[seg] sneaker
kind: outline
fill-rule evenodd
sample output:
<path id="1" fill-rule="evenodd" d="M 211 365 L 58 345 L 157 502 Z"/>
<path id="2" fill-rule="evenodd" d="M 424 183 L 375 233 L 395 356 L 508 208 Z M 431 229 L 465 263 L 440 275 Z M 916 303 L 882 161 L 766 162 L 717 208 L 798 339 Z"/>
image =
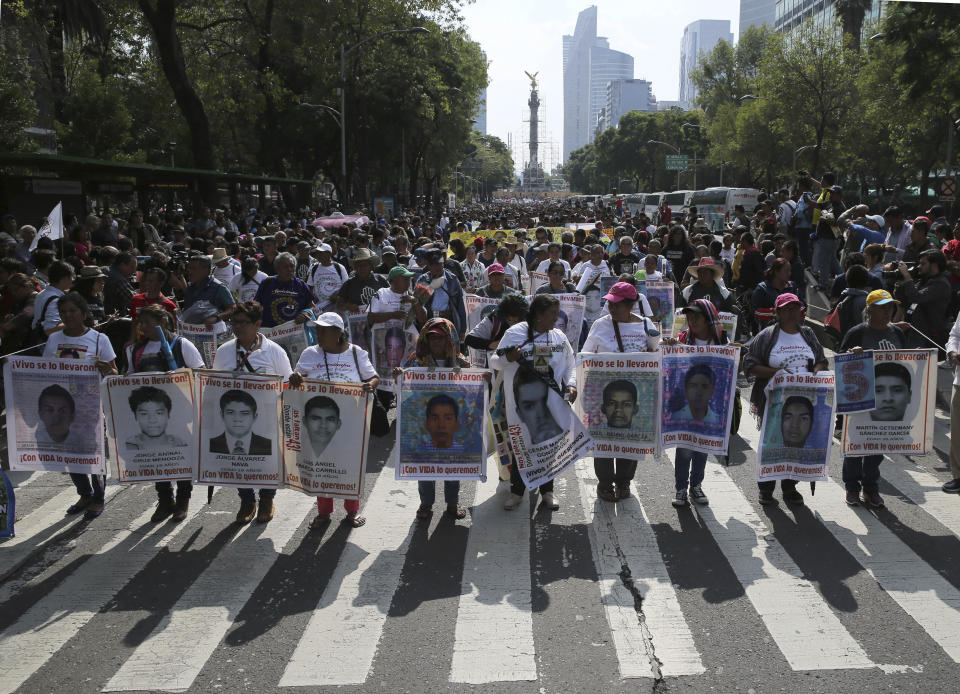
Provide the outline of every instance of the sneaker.
<path id="1" fill-rule="evenodd" d="M 860 497 L 858 492 L 849 490 L 846 493 L 845 500 L 848 506 L 858 506 L 860 502 Z"/>
<path id="2" fill-rule="evenodd" d="M 876 491 L 869 491 L 864 490 L 862 493 L 862 501 L 864 505 L 868 505 L 873 508 L 877 509 L 882 508 L 885 506 L 883 499 Z"/>
<path id="3" fill-rule="evenodd" d="M 804 505 L 804 500 L 802 495 L 794 489 L 793 490 L 785 491 L 783 494 L 783 498 L 786 503 L 793 505 Z"/>
<path id="4" fill-rule="evenodd" d="M 150 520 L 155 523 L 161 522 L 173 515 L 176 509 L 176 505 L 174 499 L 171 497 L 166 497 L 158 500 L 157 507 Z"/>
<path id="5" fill-rule="evenodd" d="M 84 520 L 92 520 L 98 517 L 102 514 L 105 505 L 103 499 L 92 501 L 86 508 L 84 515 Z"/>
<path id="6" fill-rule="evenodd" d="M 189 508 L 189 498 L 177 498 L 174 512 L 171 519 L 175 522 L 180 522 L 186 519 Z"/>
<path id="7" fill-rule="evenodd" d="M 258 523 L 266 523 L 273 519 L 274 515 L 274 506 L 273 499 L 266 499 L 260 498 L 256 519 Z"/>
<path id="8" fill-rule="evenodd" d="M 560 508 L 560 504 L 556 500 L 555 495 L 551 492 L 545 492 L 542 496 L 541 504 L 549 510 L 555 511 Z"/>
<path id="9" fill-rule="evenodd" d="M 241 524 L 246 524 L 251 522 L 255 516 L 256 512 L 256 502 L 251 500 L 249 501 L 245 500 L 241 501 L 241 505 L 236 517 L 236 523 Z"/>
<path id="10" fill-rule="evenodd" d="M 66 509 L 66 514 L 71 515 L 77 514 L 85 510 L 89 505 L 93 503 L 93 496 L 80 496 L 76 503 Z"/>
<path id="11" fill-rule="evenodd" d="M 673 506 L 678 507 L 685 507 L 689 505 L 687 498 L 687 490 L 677 490 L 675 497 L 671 502 Z"/>
<path id="12" fill-rule="evenodd" d="M 507 500 L 505 501 L 504 506 L 504 510 L 513 510 L 520 506 L 524 496 L 511 493 Z"/>
<path id="13" fill-rule="evenodd" d="M 690 488 L 689 495 L 694 502 L 698 504 L 705 505 L 709 503 L 707 495 L 702 490 L 702 488 L 699 484 Z"/>
<path id="14" fill-rule="evenodd" d="M 942 491 L 949 493 L 960 493 L 960 478 L 955 478 L 946 483 L 942 487 Z"/>
<path id="15" fill-rule="evenodd" d="M 767 505 L 776 504 L 777 502 L 774 497 L 772 492 L 764 491 L 759 491 L 759 503 L 762 505 Z"/>

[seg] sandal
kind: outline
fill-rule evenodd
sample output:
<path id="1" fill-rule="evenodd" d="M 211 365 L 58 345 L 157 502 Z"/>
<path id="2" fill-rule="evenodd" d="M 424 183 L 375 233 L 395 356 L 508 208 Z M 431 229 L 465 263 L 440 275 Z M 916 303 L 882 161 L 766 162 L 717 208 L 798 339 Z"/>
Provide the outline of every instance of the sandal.
<path id="1" fill-rule="evenodd" d="M 465 518 L 467 514 L 466 510 L 458 504 L 448 504 L 446 509 L 444 513 L 449 517 L 457 520 Z"/>
<path id="2" fill-rule="evenodd" d="M 421 520 L 426 520 L 432 517 L 433 511 L 432 506 L 423 504 L 417 509 L 416 517 Z"/>
<path id="3" fill-rule="evenodd" d="M 365 517 L 359 516 L 357 512 L 353 513 L 348 513 L 345 517 L 341 522 L 345 524 L 349 525 L 353 528 L 357 528 L 361 527 L 365 525 L 366 521 Z"/>
<path id="4" fill-rule="evenodd" d="M 610 488 L 602 488 L 598 487 L 597 492 L 597 496 L 601 499 L 608 502 L 616 502 L 619 496 Z"/>
<path id="5" fill-rule="evenodd" d="M 330 521 L 330 514 L 318 514 L 309 524 L 310 529 L 319 529 L 325 527 Z"/>

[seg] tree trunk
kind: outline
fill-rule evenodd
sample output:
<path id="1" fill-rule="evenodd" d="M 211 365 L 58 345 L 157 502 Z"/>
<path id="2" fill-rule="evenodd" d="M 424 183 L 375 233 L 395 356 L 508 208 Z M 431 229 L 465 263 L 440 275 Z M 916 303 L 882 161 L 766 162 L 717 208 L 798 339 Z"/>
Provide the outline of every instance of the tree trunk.
<path id="1" fill-rule="evenodd" d="M 64 53 L 64 28 L 61 15 L 57 7 L 53 5 L 50 10 L 47 26 L 47 50 L 49 58 L 49 63 L 51 92 L 55 119 L 59 122 L 66 123 L 67 119 L 64 104 L 67 92 Z"/>
<path id="2" fill-rule="evenodd" d="M 258 75 L 258 85 L 264 97 L 265 105 L 263 116 L 263 127 L 258 158 L 261 167 L 264 172 L 280 175 L 285 175 L 278 157 L 279 150 L 275 145 L 272 135 L 279 131 L 279 110 L 272 92 L 268 83 L 267 74 L 271 71 L 272 65 L 271 43 L 272 23 L 275 5 L 275 0 L 267 0 L 261 25 L 258 29 L 260 46 L 257 65 Z"/>
<path id="3" fill-rule="evenodd" d="M 151 0 L 139 0 L 140 7 L 154 34 L 157 50 L 165 76 L 174 94 L 175 99 L 190 130 L 194 168 L 211 170 L 215 169 L 215 163 L 209 121 L 203 104 L 187 73 L 182 46 L 176 27 L 176 12 L 177 0 L 156 0 L 156 6 L 151 5 Z M 208 204 L 216 204 L 216 181 L 203 179 L 199 182 L 201 195 Z"/>

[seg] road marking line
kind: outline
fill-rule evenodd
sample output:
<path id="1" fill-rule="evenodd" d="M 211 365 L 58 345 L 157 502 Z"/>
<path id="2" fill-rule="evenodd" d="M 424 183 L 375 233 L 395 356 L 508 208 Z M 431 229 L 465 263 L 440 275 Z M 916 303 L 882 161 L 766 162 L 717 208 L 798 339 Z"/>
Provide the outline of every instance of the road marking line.
<path id="1" fill-rule="evenodd" d="M 337 565 L 280 681 L 279 686 L 306 686 L 363 684 L 369 674 L 393 596 L 398 587 L 414 525 L 416 510 L 419 504 L 416 484 L 395 482 L 392 459 L 381 471 L 366 504 L 366 525 L 351 535 L 339 558 Z"/>
<path id="2" fill-rule="evenodd" d="M 537 679 L 532 613 L 532 585 L 529 542 L 530 522 L 525 503 L 513 511 L 503 510 L 506 494 L 498 494 L 498 488 L 509 489 L 509 483 L 498 484 L 495 479 L 477 485 L 474 505 L 471 511 L 471 527 L 467 543 L 449 681 L 474 684 L 513 681 L 533 681 Z"/>
<path id="3" fill-rule="evenodd" d="M 50 659 L 120 591 L 159 551 L 173 540 L 199 511 L 202 505 L 196 504 L 186 519 L 172 528 L 168 524 L 150 524 L 153 508 L 148 509 L 112 538 L 54 589 L 23 614 L 17 622 L 0 635 L 0 671 L 5 674 L 0 680 L 0 694 L 7 694 L 15 690 Z M 150 538 L 156 538 L 157 542 L 149 543 Z"/>
<path id="4" fill-rule="evenodd" d="M 847 506 L 843 501 L 844 489 L 832 480 L 823 484 L 825 493 L 809 499 L 807 504 L 821 519 L 827 529 L 870 574 L 890 597 L 926 631 L 955 662 L 960 662 L 960 591 L 921 558 L 905 543 L 873 514 Z"/>
<path id="5" fill-rule="evenodd" d="M 108 683 L 102 691 L 155 690 L 177 692 L 190 688 L 199 673 L 271 566 L 277 561 L 285 546 L 315 504 L 315 499 L 295 491 L 281 490 L 277 493 L 277 514 L 271 522 L 259 527 L 254 523 L 238 529 L 239 534 L 218 555 L 182 596 L 145 641 L 138 646 L 130 657 Z"/>
<path id="6" fill-rule="evenodd" d="M 881 475 L 911 501 L 949 530 L 956 536 L 960 537 L 960 505 L 954 495 L 944 493 L 941 488 L 943 482 L 935 477 L 901 455 L 889 456 L 892 463 L 881 467 Z"/>
<path id="7" fill-rule="evenodd" d="M 65 515 L 65 511 L 78 496 L 76 490 L 71 486 L 65 488 L 46 502 L 36 508 L 15 524 L 15 536 L 0 544 L 0 550 L 3 556 L 3 565 L 0 569 L 0 580 L 4 579 L 28 560 L 35 551 L 74 526 L 74 523 L 83 518 L 82 513 L 71 516 Z M 105 502 L 109 502 L 112 496 L 122 488 L 115 485 L 108 485 L 104 494 Z"/>
<path id="8" fill-rule="evenodd" d="M 688 625 L 684 617 L 649 520 L 633 486 L 633 497 L 615 504 L 598 501 L 591 459 L 579 461 L 576 466 L 579 489 L 597 571 L 602 602 L 618 658 L 620 673 L 623 678 L 657 677 L 658 673 L 663 676 L 674 676 L 702 674 L 705 670 Z M 635 586 L 642 596 L 643 625 L 637 613 L 633 593 L 624 585 L 620 575 L 624 559 L 628 565 Z M 622 561 L 617 551 L 618 546 L 623 557 Z M 653 658 L 660 662 L 655 667 Z"/>
<path id="9" fill-rule="evenodd" d="M 821 670 L 876 667 L 832 611 L 811 583 L 803 578 L 803 573 L 760 517 L 726 471 L 718 465 L 707 465 L 704 487 L 709 492 L 710 506 L 696 506 L 695 511 L 706 524 L 744 589 L 747 596 L 793 670 Z"/>

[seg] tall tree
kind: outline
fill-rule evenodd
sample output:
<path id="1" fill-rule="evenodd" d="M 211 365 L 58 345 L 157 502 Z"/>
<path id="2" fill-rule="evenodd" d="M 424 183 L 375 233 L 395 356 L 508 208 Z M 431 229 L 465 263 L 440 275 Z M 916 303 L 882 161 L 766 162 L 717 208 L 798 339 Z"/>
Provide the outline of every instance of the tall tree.
<path id="1" fill-rule="evenodd" d="M 834 5 L 836 14 L 840 21 L 845 36 L 847 36 L 853 50 L 859 53 L 861 49 L 861 36 L 866 14 L 872 5 L 872 0 L 835 0 Z"/>

